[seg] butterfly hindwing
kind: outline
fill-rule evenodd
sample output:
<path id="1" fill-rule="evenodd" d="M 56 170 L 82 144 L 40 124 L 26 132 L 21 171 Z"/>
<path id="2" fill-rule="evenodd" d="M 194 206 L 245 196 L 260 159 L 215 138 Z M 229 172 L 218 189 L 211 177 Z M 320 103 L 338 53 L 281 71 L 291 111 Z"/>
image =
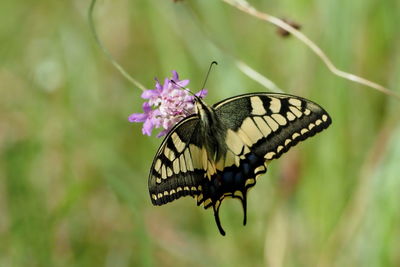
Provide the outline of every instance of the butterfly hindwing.
<path id="1" fill-rule="evenodd" d="M 184 119 L 175 126 L 168 134 L 161 145 L 154 159 L 149 178 L 149 190 L 150 196 L 154 205 L 162 205 L 184 196 L 197 196 L 201 191 L 201 183 L 204 176 L 202 157 L 203 149 L 202 140 L 198 135 L 199 119 L 197 115 L 193 115 Z"/>

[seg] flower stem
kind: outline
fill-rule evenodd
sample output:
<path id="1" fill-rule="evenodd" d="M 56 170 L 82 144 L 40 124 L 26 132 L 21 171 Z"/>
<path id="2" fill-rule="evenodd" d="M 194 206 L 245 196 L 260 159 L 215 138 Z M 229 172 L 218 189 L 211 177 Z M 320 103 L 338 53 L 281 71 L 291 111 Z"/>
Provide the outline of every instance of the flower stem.
<path id="1" fill-rule="evenodd" d="M 108 59 L 117 70 L 130 82 L 140 89 L 140 90 L 145 91 L 146 89 L 144 86 L 130 75 L 125 70 L 114 58 L 109 51 L 103 44 L 99 38 L 97 33 L 96 30 L 93 19 L 93 11 L 97 0 L 92 0 L 88 11 L 88 18 L 90 30 L 97 44 L 101 49 Z"/>
<path id="2" fill-rule="evenodd" d="M 383 93 L 394 97 L 400 100 L 400 95 L 379 84 L 366 79 L 356 75 L 341 70 L 336 67 L 332 62 L 328 56 L 324 53 L 320 47 L 319 47 L 305 35 L 301 32 L 285 22 L 278 18 L 262 12 L 258 11 L 245 0 L 221 0 L 224 2 L 248 14 L 257 18 L 268 22 L 285 30 L 294 36 L 301 41 L 313 51 L 324 63 L 331 72 L 336 75 L 345 79 L 367 86 Z"/>

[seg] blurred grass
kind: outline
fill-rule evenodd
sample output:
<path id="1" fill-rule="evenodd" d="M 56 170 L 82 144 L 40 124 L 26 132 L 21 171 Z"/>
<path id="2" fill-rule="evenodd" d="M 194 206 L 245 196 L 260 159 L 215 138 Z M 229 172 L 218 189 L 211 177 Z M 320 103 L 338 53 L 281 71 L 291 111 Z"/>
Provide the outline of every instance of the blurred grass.
<path id="1" fill-rule="evenodd" d="M 165 78 L 175 68 L 183 78 L 190 78 L 193 91 L 201 86 L 207 68 L 212 59 L 220 62 L 208 81 L 208 104 L 236 94 L 265 90 L 236 70 L 232 56 L 244 61 L 290 93 L 310 98 L 325 107 L 333 117 L 333 124 L 328 130 L 293 149 L 278 161 L 274 162 L 249 195 L 248 226 L 241 226 L 242 214 L 238 201 L 226 200 L 221 211 L 221 219 L 227 233 L 225 238 L 218 234 L 211 211 L 203 211 L 189 197 L 159 208 L 151 206 L 147 190 L 147 176 L 152 159 L 161 140 L 142 136 L 140 126 L 128 124 L 127 115 L 141 110 L 140 91 L 133 88 L 109 63 L 96 45 L 88 28 L 86 14 L 90 1 L 42 1 L 28 2 L 5 0 L 0 3 L 0 266 L 360 266 L 400 266 L 400 232 L 399 228 L 400 144 L 399 102 L 373 91 L 333 76 L 312 53 L 294 38 L 283 39 L 277 36 L 274 28 L 216 1 L 101 1 L 96 8 L 95 17 L 100 37 L 115 58 L 137 79 L 151 89 L 154 77 Z M 314 1 L 259 1 L 252 2 L 255 6 L 277 16 L 290 18 L 302 24 L 302 31 L 318 43 L 340 68 L 357 73 L 400 92 L 400 35 L 398 30 L 400 4 L 398 0 Z"/>

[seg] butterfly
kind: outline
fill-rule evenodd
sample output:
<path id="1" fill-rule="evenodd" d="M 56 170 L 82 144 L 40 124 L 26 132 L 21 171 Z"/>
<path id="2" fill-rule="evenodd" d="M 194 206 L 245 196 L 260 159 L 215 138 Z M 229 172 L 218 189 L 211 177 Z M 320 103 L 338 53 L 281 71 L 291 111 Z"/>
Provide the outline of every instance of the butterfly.
<path id="1" fill-rule="evenodd" d="M 185 196 L 191 196 L 197 198 L 197 205 L 204 205 L 204 209 L 213 208 L 215 220 L 220 233 L 225 236 L 219 217 L 219 209 L 222 202 L 227 196 L 241 200 L 244 214 L 243 224 L 246 225 L 247 191 L 256 184 L 257 177 L 266 172 L 269 161 L 278 158 L 299 142 L 327 128 L 331 123 L 331 119 L 327 112 L 317 104 L 309 100 L 294 95 L 271 93 L 250 93 L 232 97 L 209 106 L 200 98 L 195 98 L 196 112 L 177 123 L 166 136 L 156 154 L 150 172 L 148 183 L 151 201 L 155 205 L 163 205 Z"/>

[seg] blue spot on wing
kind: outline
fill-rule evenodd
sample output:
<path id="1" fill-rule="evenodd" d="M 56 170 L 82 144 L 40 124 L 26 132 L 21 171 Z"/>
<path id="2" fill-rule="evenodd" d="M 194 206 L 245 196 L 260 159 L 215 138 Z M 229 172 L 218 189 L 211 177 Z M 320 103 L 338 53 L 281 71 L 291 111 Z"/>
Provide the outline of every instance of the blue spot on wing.
<path id="1" fill-rule="evenodd" d="M 251 167 L 250 163 L 246 162 L 244 162 L 241 166 L 243 174 L 245 175 L 243 176 L 247 176 L 249 175 L 251 171 Z"/>
<path id="2" fill-rule="evenodd" d="M 243 184 L 245 179 L 242 173 L 243 172 L 237 172 L 235 175 L 234 182 L 234 186 L 237 188 L 241 186 Z"/>
<path id="3" fill-rule="evenodd" d="M 259 157 L 253 153 L 251 153 L 246 157 L 249 163 L 254 166 L 256 164 L 260 161 L 260 157 Z"/>
<path id="4" fill-rule="evenodd" d="M 233 182 L 234 172 L 231 170 L 227 170 L 222 173 L 222 183 L 225 184 L 229 184 Z"/>

